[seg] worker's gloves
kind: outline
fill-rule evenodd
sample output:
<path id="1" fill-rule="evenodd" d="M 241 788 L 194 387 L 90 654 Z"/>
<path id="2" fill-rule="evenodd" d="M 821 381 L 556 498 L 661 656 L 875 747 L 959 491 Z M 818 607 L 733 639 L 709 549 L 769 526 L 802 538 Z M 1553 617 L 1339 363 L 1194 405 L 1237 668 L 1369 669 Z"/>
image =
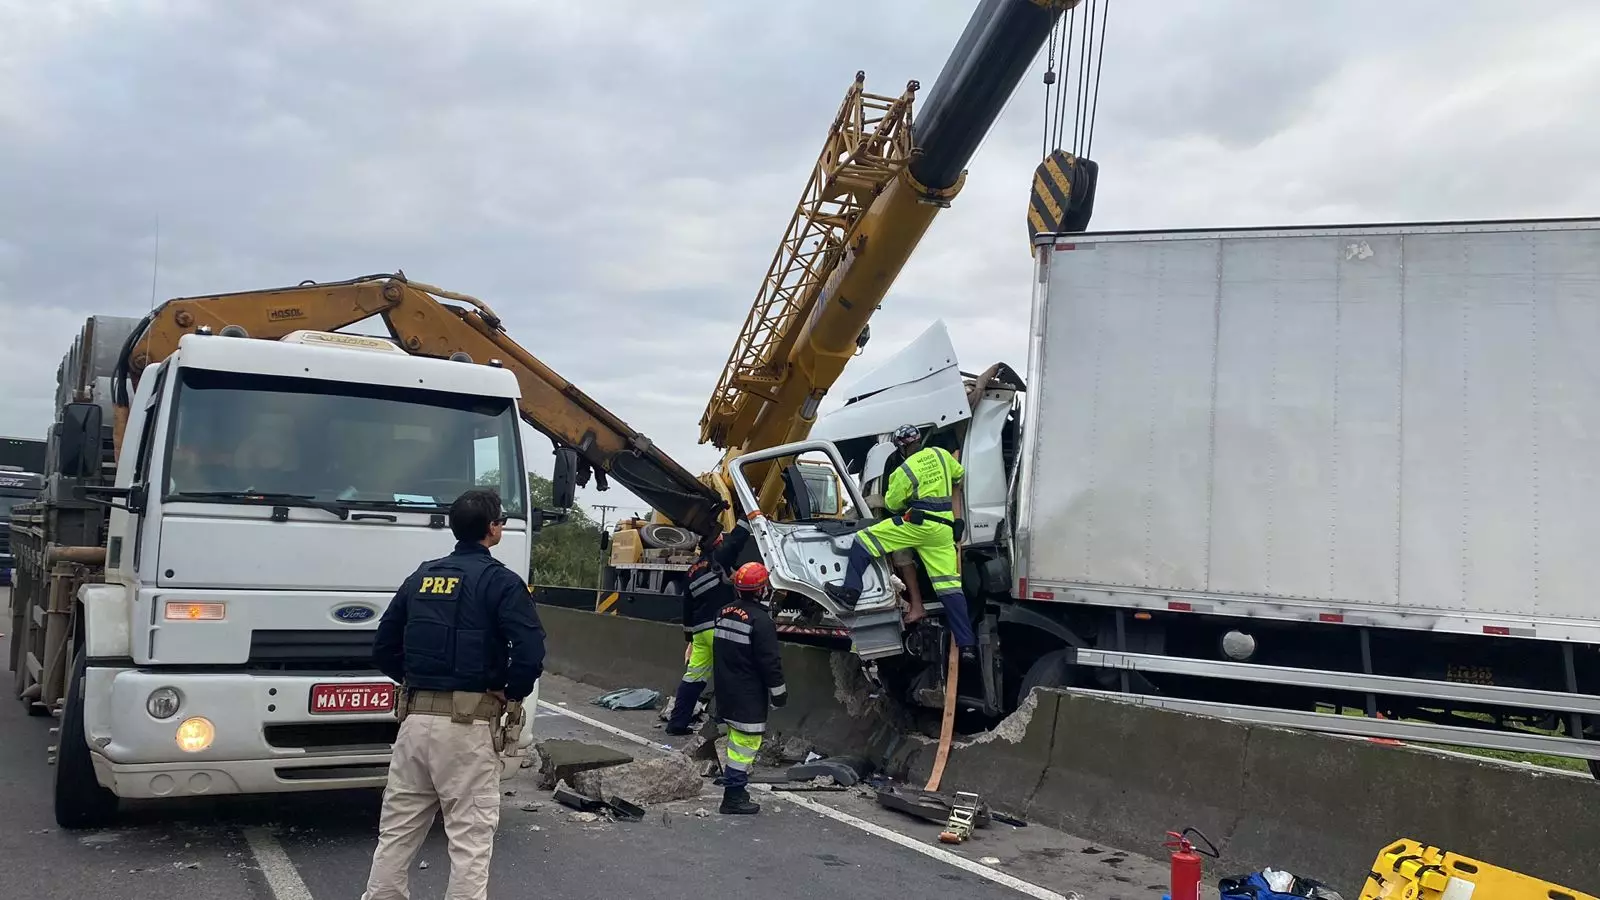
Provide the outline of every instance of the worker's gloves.
<path id="1" fill-rule="evenodd" d="M 769 689 L 769 702 L 770 708 L 775 710 L 784 707 L 788 698 L 786 685 L 781 685 L 776 688 Z"/>

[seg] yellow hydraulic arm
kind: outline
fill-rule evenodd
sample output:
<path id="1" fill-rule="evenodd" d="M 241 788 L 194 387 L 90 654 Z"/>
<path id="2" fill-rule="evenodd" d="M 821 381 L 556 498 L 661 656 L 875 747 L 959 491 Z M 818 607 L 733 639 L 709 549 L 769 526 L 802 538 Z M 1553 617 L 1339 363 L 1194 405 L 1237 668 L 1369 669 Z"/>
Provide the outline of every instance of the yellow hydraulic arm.
<path id="1" fill-rule="evenodd" d="M 295 287 L 174 299 L 153 310 L 127 340 L 115 379 L 115 440 L 119 452 L 130 400 L 126 382 L 176 351 L 180 337 L 205 327 L 220 335 L 226 329 L 242 329 L 247 337 L 275 340 L 297 330 L 333 331 L 373 317 L 381 318 L 393 339 L 412 355 L 445 358 L 462 353 L 478 364 L 496 361 L 517 376 L 521 389 L 520 411 L 524 419 L 559 447 L 573 448 L 584 463 L 577 482 L 584 484 L 591 469 L 602 491 L 608 475 L 680 525 L 698 533 L 715 533 L 720 502 L 716 494 L 636 431 L 513 341 L 502 327 L 500 318 L 480 300 L 409 280 L 402 274 L 370 276 L 334 283 L 304 283 Z"/>
<path id="2" fill-rule="evenodd" d="M 912 81 L 898 98 L 867 94 L 860 71 L 838 112 L 819 159 L 701 420 L 701 440 L 725 450 L 724 463 L 732 456 L 802 439 L 809 433 L 821 401 L 851 359 L 868 342 L 868 323 L 934 218 L 961 190 L 968 161 L 1063 14 L 1080 0 L 982 0 L 952 52 L 914 125 L 912 107 L 918 84 Z M 1053 154 L 1053 212 L 1074 231 L 1087 227 L 1096 169 L 1091 161 L 1060 152 Z M 771 509 L 782 496 L 778 467 L 769 466 L 758 493 L 762 509 Z"/>

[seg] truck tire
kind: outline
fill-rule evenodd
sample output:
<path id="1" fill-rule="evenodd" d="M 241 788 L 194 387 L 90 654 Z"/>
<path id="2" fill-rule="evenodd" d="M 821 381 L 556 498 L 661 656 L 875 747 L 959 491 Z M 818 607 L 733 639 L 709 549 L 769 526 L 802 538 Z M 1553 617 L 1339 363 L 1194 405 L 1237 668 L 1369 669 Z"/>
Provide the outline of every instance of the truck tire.
<path id="1" fill-rule="evenodd" d="M 1052 688 L 1068 686 L 1074 678 L 1071 671 L 1074 667 L 1069 661 L 1072 648 L 1062 648 L 1043 654 L 1031 665 L 1023 677 L 1017 695 L 1016 704 L 1019 708 L 1026 700 L 1034 687 Z"/>
<path id="2" fill-rule="evenodd" d="M 698 543 L 696 536 L 688 530 L 674 526 L 657 524 L 649 524 L 640 528 L 640 539 L 646 546 L 654 549 L 683 550 L 693 549 Z"/>
<path id="3" fill-rule="evenodd" d="M 54 811 L 57 824 L 64 829 L 81 829 L 101 827 L 111 824 L 117 815 L 118 797 L 99 784 L 95 774 L 85 730 L 83 694 L 87 660 L 80 647 L 74 654 L 70 669 L 71 673 L 59 729 L 54 777 Z"/>

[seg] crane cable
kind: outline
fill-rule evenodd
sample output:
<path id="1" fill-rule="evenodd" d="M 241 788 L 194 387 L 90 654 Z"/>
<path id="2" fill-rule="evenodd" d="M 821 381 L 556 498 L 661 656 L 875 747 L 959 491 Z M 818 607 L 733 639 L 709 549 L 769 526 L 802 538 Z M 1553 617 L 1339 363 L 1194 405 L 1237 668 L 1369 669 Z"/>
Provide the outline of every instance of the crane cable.
<path id="1" fill-rule="evenodd" d="M 1044 122 L 1041 158 L 1048 157 L 1053 150 L 1067 149 L 1074 157 L 1089 157 L 1092 153 L 1094 126 L 1097 115 L 1106 30 L 1110 0 L 1084 0 L 1059 19 L 1048 40 L 1046 70 L 1043 76 L 1044 90 Z M 1071 145 L 1065 148 L 1069 81 L 1073 84 Z M 1086 10 L 1085 19 L 1080 28 L 1076 14 L 1080 6 Z M 1077 43 L 1076 74 L 1074 79 L 1074 39 Z M 1060 69 L 1056 66 L 1059 47 Z"/>
<path id="2" fill-rule="evenodd" d="M 1045 92 L 1041 162 L 1035 170 L 1027 217 L 1030 243 L 1042 235 L 1086 231 L 1092 214 L 1099 167 L 1089 156 L 1092 151 L 1110 0 L 1081 0 L 1056 20 L 1047 41 L 1047 66 L 1043 76 Z M 1067 124 L 1069 83 L 1072 88 L 1070 137 Z M 1080 5 L 1086 12 L 1081 26 L 1076 14 Z"/>

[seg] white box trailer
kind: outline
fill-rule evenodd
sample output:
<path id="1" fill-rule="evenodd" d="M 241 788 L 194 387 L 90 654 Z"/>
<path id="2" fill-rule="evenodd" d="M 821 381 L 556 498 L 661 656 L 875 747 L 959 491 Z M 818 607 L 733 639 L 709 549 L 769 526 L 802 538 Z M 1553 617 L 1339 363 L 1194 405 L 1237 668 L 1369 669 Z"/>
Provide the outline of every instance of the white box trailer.
<path id="1" fill-rule="evenodd" d="M 1600 253 L 1600 225 L 1587 221 L 1087 236 L 1041 245 L 1018 535 L 1018 575 L 1035 591 L 1081 593 L 1080 601 L 1165 610 L 1184 604 L 1220 613 L 1294 620 L 1355 622 L 1405 629 L 1600 642 L 1600 553 Z"/>
<path id="2" fill-rule="evenodd" d="M 978 671 L 961 674 L 962 703 L 999 715 L 1041 684 L 1135 694 L 1141 703 L 1325 731 L 1600 759 L 1600 551 L 1600 315 L 1600 219 L 1058 235 L 1038 238 L 1026 377 L 999 363 L 979 376 L 964 375 L 940 324 L 860 381 L 841 409 L 818 420 L 810 442 L 769 449 L 734 465 L 808 451 L 851 474 L 851 506 L 868 511 L 897 460 L 883 438 L 905 421 L 924 427 L 928 440 L 963 454 L 963 578 L 981 644 Z M 920 703 L 940 703 L 943 657 L 937 616 L 863 644 L 866 619 L 891 613 L 887 568 L 875 566 L 852 623 L 859 652 Z M 784 587 L 837 614 L 821 583 L 836 580 L 854 525 L 758 522 L 766 557 L 778 558 Z"/>

